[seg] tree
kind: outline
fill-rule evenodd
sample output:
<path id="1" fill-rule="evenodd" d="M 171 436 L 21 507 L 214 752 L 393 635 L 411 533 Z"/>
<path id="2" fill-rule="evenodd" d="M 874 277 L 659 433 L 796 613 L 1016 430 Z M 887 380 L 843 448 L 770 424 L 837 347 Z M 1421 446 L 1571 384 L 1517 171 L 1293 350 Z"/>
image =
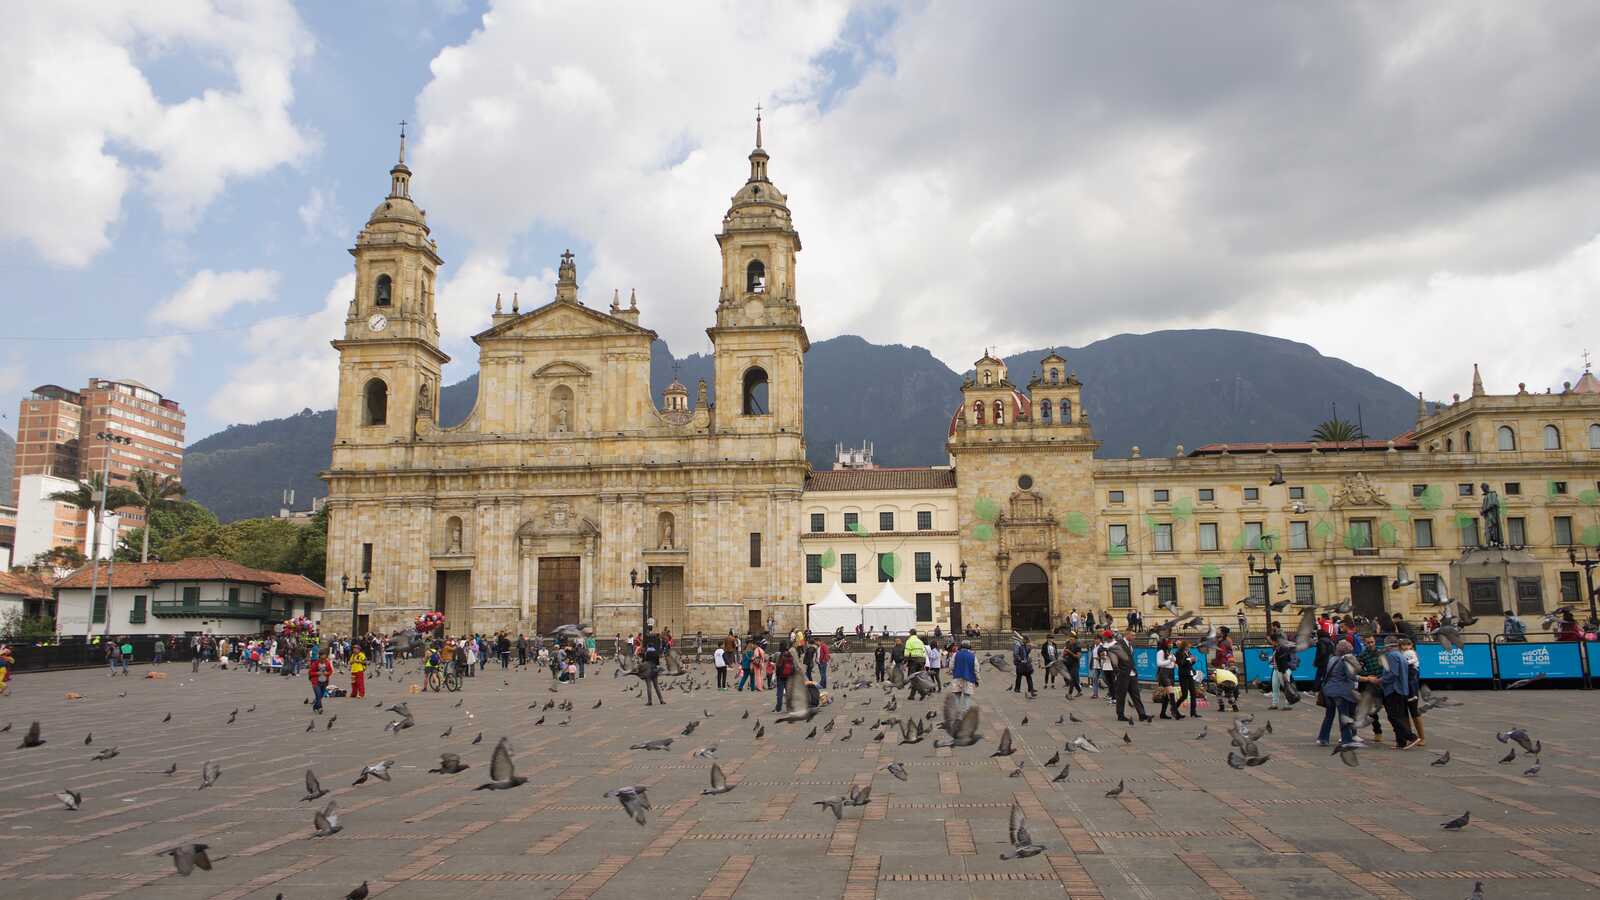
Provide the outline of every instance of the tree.
<path id="1" fill-rule="evenodd" d="M 273 572 L 289 572 L 294 570 L 300 527 L 286 519 L 273 517 L 242 520 L 230 523 L 225 527 L 238 547 L 238 555 L 231 557 L 242 565 Z"/>
<path id="2" fill-rule="evenodd" d="M 55 633 L 55 625 L 53 619 L 47 616 L 30 617 L 25 615 L 17 608 L 0 615 L 0 634 L 10 638 L 44 638 L 53 637 Z"/>
<path id="3" fill-rule="evenodd" d="M 1367 435 L 1353 422 L 1335 417 L 1327 420 L 1319 424 L 1312 433 L 1312 439 L 1320 442 L 1335 443 L 1355 441 L 1369 439 Z"/>
<path id="4" fill-rule="evenodd" d="M 326 554 L 329 512 L 325 506 L 313 515 L 311 522 L 300 528 L 298 538 L 293 571 L 322 585 L 326 577 Z"/>
<path id="5" fill-rule="evenodd" d="M 146 524 L 149 531 L 149 544 L 157 558 L 161 558 L 161 548 L 164 543 L 190 528 L 205 525 L 219 525 L 218 519 L 210 510 L 191 500 L 170 501 L 148 514 Z M 136 562 L 149 557 L 144 552 L 145 528 L 129 529 L 121 536 L 116 557 L 119 562 Z"/>
<path id="6" fill-rule="evenodd" d="M 87 562 L 87 558 L 73 546 L 55 546 L 38 554 L 29 562 L 29 567 L 34 568 L 66 569 L 70 570 L 80 568 Z"/>
<path id="7" fill-rule="evenodd" d="M 243 552 L 237 537 L 228 527 L 213 523 L 199 523 L 184 530 L 163 542 L 157 550 L 162 560 L 168 562 L 201 557 L 214 557 L 237 561 Z"/>
<path id="8" fill-rule="evenodd" d="M 134 487 L 132 491 L 136 499 L 135 505 L 144 511 L 147 524 L 154 512 L 171 504 L 175 498 L 185 493 L 185 489 L 179 481 L 172 477 L 141 469 L 135 472 L 133 476 Z M 144 527 L 141 542 L 140 563 L 147 562 L 149 557 L 150 529 Z"/>
<path id="9" fill-rule="evenodd" d="M 113 510 L 136 505 L 137 501 L 133 492 L 125 488 L 113 486 L 106 490 L 101 473 L 91 473 L 87 480 L 79 480 L 74 490 L 54 492 L 49 496 L 50 500 L 68 504 L 87 512 L 93 524 L 91 558 L 99 559 L 101 525 L 99 517 L 101 492 L 105 493 L 104 509 Z"/>

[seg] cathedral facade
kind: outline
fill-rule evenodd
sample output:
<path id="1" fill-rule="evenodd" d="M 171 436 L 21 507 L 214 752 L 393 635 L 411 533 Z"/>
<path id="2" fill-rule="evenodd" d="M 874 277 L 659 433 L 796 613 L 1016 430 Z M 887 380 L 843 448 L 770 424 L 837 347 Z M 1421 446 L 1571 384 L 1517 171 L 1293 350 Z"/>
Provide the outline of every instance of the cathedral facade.
<path id="1" fill-rule="evenodd" d="M 715 633 L 763 622 L 800 623 L 800 503 L 807 470 L 803 432 L 803 365 L 809 344 L 796 295 L 796 255 L 802 247 L 783 193 L 769 180 L 759 125 L 747 180 L 734 196 L 716 238 L 722 257 L 721 287 L 708 334 L 715 348 L 714 405 L 702 380 L 695 395 L 676 381 L 656 403 L 649 382 L 652 331 L 643 325 L 636 298 L 598 310 L 580 301 L 576 260 L 564 253 L 553 300 L 526 311 L 497 302 L 490 328 L 472 337 L 479 351 L 479 393 L 474 409 L 459 425 L 440 427 L 437 402 L 446 355 L 440 348 L 433 287 L 442 261 L 422 210 L 412 201 L 403 143 L 388 195 L 375 210 L 352 248 L 357 280 L 343 338 L 332 342 L 340 357 L 337 426 L 329 483 L 328 585 L 369 580 L 354 627 L 381 633 L 404 627 L 426 610 L 444 612 L 450 632 L 547 632 L 562 624 L 587 623 L 603 635 L 639 631 L 647 582 L 656 630 Z M 329 622 L 349 622 L 351 597 L 330 588 Z"/>

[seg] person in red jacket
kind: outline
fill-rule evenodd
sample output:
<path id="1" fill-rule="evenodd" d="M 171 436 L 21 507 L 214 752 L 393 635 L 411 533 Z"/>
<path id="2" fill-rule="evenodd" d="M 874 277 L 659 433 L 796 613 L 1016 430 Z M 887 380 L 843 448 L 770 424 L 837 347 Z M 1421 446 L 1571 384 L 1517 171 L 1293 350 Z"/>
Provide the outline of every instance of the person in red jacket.
<path id="1" fill-rule="evenodd" d="M 310 651 L 309 675 L 313 692 L 313 710 L 319 714 L 323 712 L 323 706 L 322 702 L 333 673 L 333 668 L 330 662 L 320 654 L 318 648 L 313 647 Z"/>
<path id="2" fill-rule="evenodd" d="M 820 688 L 826 689 L 828 685 L 828 672 L 831 659 L 831 650 L 827 642 L 819 642 L 816 653 L 816 659 L 820 672 Z"/>

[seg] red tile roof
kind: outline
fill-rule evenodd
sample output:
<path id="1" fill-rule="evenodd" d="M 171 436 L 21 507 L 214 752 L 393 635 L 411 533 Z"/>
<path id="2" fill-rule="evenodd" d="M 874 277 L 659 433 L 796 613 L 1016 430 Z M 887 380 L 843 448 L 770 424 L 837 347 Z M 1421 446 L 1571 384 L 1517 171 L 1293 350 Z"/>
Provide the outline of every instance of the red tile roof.
<path id="1" fill-rule="evenodd" d="M 1390 440 L 1369 440 L 1332 442 L 1297 441 L 1275 442 L 1223 442 L 1207 444 L 1189 451 L 1188 456 L 1219 455 L 1226 449 L 1229 454 L 1254 454 L 1265 453 L 1269 448 L 1276 453 L 1308 453 L 1314 448 L 1323 452 L 1356 451 L 1387 451 Z M 1392 439 L 1396 450 L 1414 450 L 1419 447 L 1409 431 Z"/>
<path id="2" fill-rule="evenodd" d="M 864 491 L 887 490 L 919 490 L 953 488 L 957 485 L 954 469 L 918 467 L 914 468 L 888 468 L 812 471 L 807 476 L 804 489 L 808 491 Z"/>
<path id="3" fill-rule="evenodd" d="M 151 586 L 160 582 L 183 581 L 228 581 L 266 585 L 269 591 L 287 596 L 323 598 L 326 592 L 310 580 L 298 575 L 263 571 L 218 558 L 196 558 L 176 562 L 122 563 L 115 566 L 114 572 L 109 572 L 109 567 L 101 567 L 97 584 L 107 586 L 108 573 L 116 588 L 131 588 Z M 55 585 L 60 589 L 88 589 L 95 577 L 86 565 Z"/>
<path id="4" fill-rule="evenodd" d="M 25 599 L 47 600 L 52 599 L 53 595 L 48 580 L 44 577 L 22 573 L 10 573 L 0 572 L 0 595 L 19 596 Z"/>

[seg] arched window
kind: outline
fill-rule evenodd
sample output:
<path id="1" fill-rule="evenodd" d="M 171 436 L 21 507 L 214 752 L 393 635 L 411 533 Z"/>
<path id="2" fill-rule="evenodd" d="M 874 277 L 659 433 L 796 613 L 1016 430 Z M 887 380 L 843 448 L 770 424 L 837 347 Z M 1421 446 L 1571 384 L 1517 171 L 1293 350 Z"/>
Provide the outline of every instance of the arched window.
<path id="1" fill-rule="evenodd" d="M 1514 430 L 1508 426 L 1500 426 L 1497 430 L 1497 437 L 1498 449 L 1501 451 L 1512 451 L 1516 450 L 1516 436 Z"/>
<path id="2" fill-rule="evenodd" d="M 1559 428 L 1553 425 L 1546 425 L 1543 430 L 1544 442 L 1544 449 L 1549 450 L 1558 450 L 1562 448 L 1561 435 Z"/>
<path id="3" fill-rule="evenodd" d="M 765 293 L 766 284 L 765 266 L 761 260 L 752 260 L 747 267 L 747 285 L 746 289 L 748 293 Z"/>
<path id="4" fill-rule="evenodd" d="M 1473 452 L 1473 437 L 1471 431 L 1463 432 L 1464 451 L 1469 452 Z"/>
<path id="5" fill-rule="evenodd" d="M 1041 400 L 1040 411 L 1041 422 L 1048 425 L 1052 419 L 1052 402 L 1048 399 Z"/>
<path id="6" fill-rule="evenodd" d="M 1059 403 L 1059 422 L 1064 425 L 1072 423 L 1072 401 L 1066 398 L 1062 398 Z"/>
<path id="7" fill-rule="evenodd" d="M 377 278 L 374 290 L 374 305 L 380 307 L 390 306 L 392 301 L 392 281 L 390 275 L 384 274 Z"/>
<path id="8" fill-rule="evenodd" d="M 1600 423 L 1590 424 L 1588 431 L 1588 447 L 1591 449 L 1600 449 Z"/>
<path id="9" fill-rule="evenodd" d="M 387 405 L 388 391 L 386 383 L 380 379 L 374 378 L 367 382 L 364 389 L 364 409 L 363 424 L 371 426 L 385 425 L 387 417 Z"/>
<path id="10" fill-rule="evenodd" d="M 571 388 L 565 385 L 558 385 L 551 391 L 549 409 L 549 430 L 554 433 L 568 433 L 576 430 L 574 423 L 574 396 Z"/>
<path id="11" fill-rule="evenodd" d="M 463 522 L 458 516 L 449 516 L 446 521 L 446 554 L 460 554 L 463 549 Z"/>
<path id="12" fill-rule="evenodd" d="M 1004 407 L 1002 401 L 997 399 L 993 402 L 994 420 L 994 424 L 999 425 L 1004 424 Z"/>
<path id="13" fill-rule="evenodd" d="M 977 399 L 974 403 L 974 411 L 975 419 L 974 424 L 979 425 L 985 424 L 985 407 L 984 402 Z"/>
<path id="14" fill-rule="evenodd" d="M 744 374 L 742 382 L 742 411 L 744 415 L 765 415 L 769 413 L 768 400 L 768 376 L 764 369 L 757 367 L 752 367 Z"/>
<path id="15" fill-rule="evenodd" d="M 1059 383 L 1059 370 L 1052 368 L 1049 372 L 1049 384 L 1055 384 Z"/>
<path id="16" fill-rule="evenodd" d="M 985 370 L 983 374 L 983 380 L 985 387 L 992 384 L 992 370 Z"/>

